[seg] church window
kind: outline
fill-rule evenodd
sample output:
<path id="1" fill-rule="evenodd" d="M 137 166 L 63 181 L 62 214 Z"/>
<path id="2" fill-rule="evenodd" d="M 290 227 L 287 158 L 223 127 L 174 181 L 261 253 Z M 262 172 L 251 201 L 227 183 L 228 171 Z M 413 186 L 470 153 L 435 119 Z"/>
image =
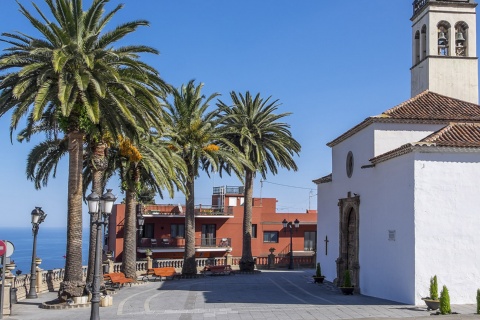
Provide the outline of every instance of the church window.
<path id="1" fill-rule="evenodd" d="M 441 56 L 449 56 L 449 49 L 450 29 L 450 25 L 449 23 L 445 21 L 441 21 L 438 25 L 438 55 Z"/>
<path id="2" fill-rule="evenodd" d="M 421 60 L 425 59 L 427 55 L 427 28 L 424 24 L 421 30 L 421 36 L 420 38 L 421 42 L 420 46 L 421 54 Z"/>
<path id="3" fill-rule="evenodd" d="M 348 177 L 351 178 L 351 177 L 353 173 L 354 165 L 354 161 L 353 154 L 350 150 L 347 155 L 346 162 L 346 172 Z"/>
<path id="4" fill-rule="evenodd" d="M 465 22 L 460 22 L 455 25 L 455 55 L 464 57 L 468 56 L 467 51 L 468 26 Z"/>
<path id="5" fill-rule="evenodd" d="M 418 30 L 415 34 L 415 41 L 414 45 L 415 51 L 415 62 L 413 63 L 417 64 L 420 60 L 420 33 Z"/>

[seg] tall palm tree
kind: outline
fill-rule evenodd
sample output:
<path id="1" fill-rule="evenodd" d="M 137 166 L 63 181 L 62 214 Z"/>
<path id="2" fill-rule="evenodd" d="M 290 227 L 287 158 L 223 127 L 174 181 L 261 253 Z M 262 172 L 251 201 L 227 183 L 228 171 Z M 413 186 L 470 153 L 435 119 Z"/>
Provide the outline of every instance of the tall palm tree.
<path id="1" fill-rule="evenodd" d="M 278 100 L 270 102 L 270 97 L 264 100 L 257 94 L 254 99 L 247 90 L 245 95 L 231 91 L 230 95 L 233 103 L 231 107 L 221 101 L 217 102 L 221 112 L 223 126 L 227 132 L 228 139 L 234 143 L 249 163 L 249 166 L 244 166 L 245 179 L 244 186 L 244 204 L 243 236 L 242 257 L 240 263 L 240 269 L 247 271 L 253 271 L 254 265 L 251 248 L 253 182 L 257 172 L 265 179 L 269 170 L 274 176 L 278 172 L 277 166 L 296 171 L 297 167 L 293 159 L 294 155 L 300 152 L 301 146 L 292 136 L 287 123 L 278 121 L 291 113 L 273 114 L 279 107 Z"/>
<path id="2" fill-rule="evenodd" d="M 126 207 L 124 225 L 124 244 L 122 258 L 122 269 L 126 276 L 135 278 L 136 270 L 136 206 L 140 194 L 145 188 L 152 189 L 162 197 L 165 190 L 172 198 L 176 188 L 184 192 L 183 183 L 186 168 L 182 159 L 169 148 L 170 144 L 165 141 L 155 132 L 142 137 L 137 143 L 125 137 L 121 137 L 109 148 L 108 157 L 109 164 L 104 176 L 107 181 L 115 171 L 119 173 L 122 189 L 125 194 L 125 201 Z M 92 177 L 91 172 L 86 177 Z"/>
<path id="3" fill-rule="evenodd" d="M 157 71 L 139 60 L 139 53 L 158 53 L 155 49 L 145 46 L 128 46 L 113 48 L 117 42 L 140 27 L 148 25 L 147 21 L 141 20 L 125 23 L 108 32 L 103 30 L 113 16 L 121 9 L 122 4 L 106 14 L 104 8 L 108 0 L 94 0 L 90 8 L 83 12 L 82 0 L 45 0 L 53 16 L 52 22 L 34 3 L 35 9 L 41 18 L 37 19 L 23 6 L 19 4 L 21 12 L 41 35 L 38 39 L 23 33 L 3 33 L 1 41 L 11 44 L 0 57 L 0 70 L 10 71 L 0 76 L 0 117 L 13 109 L 10 131 L 15 130 L 22 117 L 29 114 L 34 121 L 39 121 L 45 112 L 51 111 L 68 140 L 69 167 L 68 187 L 67 252 L 64 280 L 64 285 L 74 288 L 82 281 L 82 168 L 84 135 L 88 130 L 86 126 L 99 123 L 101 118 L 113 113 L 119 114 L 131 123 L 146 127 L 156 120 L 158 106 L 156 92 L 167 85 L 159 78 Z M 137 96 L 144 96 L 147 103 L 138 103 Z"/>
<path id="4" fill-rule="evenodd" d="M 165 101 L 169 116 L 169 127 L 173 129 L 167 135 L 172 143 L 172 148 L 179 154 L 186 164 L 187 170 L 187 176 L 185 181 L 186 197 L 185 228 L 185 245 L 184 262 L 181 274 L 191 275 L 197 273 L 195 257 L 195 216 L 194 205 L 195 195 L 194 190 L 196 178 L 199 174 L 199 170 L 206 170 L 208 175 L 208 168 L 218 171 L 222 162 L 228 163 L 237 168 L 241 167 L 230 142 L 223 137 L 222 132 L 218 126 L 219 121 L 217 108 L 208 112 L 209 104 L 219 94 L 215 93 L 206 98 L 202 93 L 203 84 L 196 85 L 192 79 L 187 85 L 182 85 L 180 89 L 173 89 L 173 102 Z M 221 148 L 220 144 L 226 147 Z"/>

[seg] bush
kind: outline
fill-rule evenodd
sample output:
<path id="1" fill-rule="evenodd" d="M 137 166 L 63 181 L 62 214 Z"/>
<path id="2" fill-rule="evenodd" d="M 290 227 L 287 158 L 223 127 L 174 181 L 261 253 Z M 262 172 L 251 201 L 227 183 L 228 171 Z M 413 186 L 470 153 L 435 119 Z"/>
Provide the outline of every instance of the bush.
<path id="1" fill-rule="evenodd" d="M 476 300 L 477 302 L 477 314 L 480 314 L 480 289 L 478 289 L 477 292 Z"/>
<path id="2" fill-rule="evenodd" d="M 451 310 L 450 299 L 447 287 L 444 285 L 440 295 L 440 313 L 443 315 L 452 313 L 451 312 Z"/>
<path id="3" fill-rule="evenodd" d="M 316 266 L 316 277 L 320 277 L 322 276 L 320 263 L 317 263 Z"/>
<path id="4" fill-rule="evenodd" d="M 436 275 L 430 279 L 430 299 L 434 300 L 438 300 L 438 286 L 437 277 Z"/>
<path id="5" fill-rule="evenodd" d="M 350 272 L 349 270 L 345 270 L 344 273 L 344 278 L 343 287 L 352 287 L 351 276 L 350 277 Z"/>

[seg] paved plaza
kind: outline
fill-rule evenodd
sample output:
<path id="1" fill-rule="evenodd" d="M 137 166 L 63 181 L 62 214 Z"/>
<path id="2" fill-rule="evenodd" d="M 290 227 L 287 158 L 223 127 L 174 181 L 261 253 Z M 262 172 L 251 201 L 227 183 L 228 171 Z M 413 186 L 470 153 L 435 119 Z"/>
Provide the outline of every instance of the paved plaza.
<path id="1" fill-rule="evenodd" d="M 423 306 L 411 306 L 360 295 L 345 296 L 330 284 L 314 284 L 311 277 L 315 271 L 311 270 L 285 271 L 263 271 L 258 274 L 241 274 L 230 276 L 209 276 L 193 279 L 170 280 L 162 282 L 150 282 L 123 288 L 113 295 L 113 306 L 100 308 L 100 316 L 102 320 L 113 319 L 157 319 L 167 320 L 214 319 L 285 319 L 387 319 L 398 318 L 421 319 L 435 318 L 448 319 L 480 319 L 480 316 L 474 314 L 476 305 L 453 305 L 451 311 L 459 313 L 447 316 L 434 316 Z M 17 320 L 54 320 L 58 319 L 79 320 L 90 319 L 90 307 L 56 310 L 39 308 L 40 303 L 57 298 L 55 293 L 40 294 L 38 299 L 23 300 L 13 306 L 13 314 L 5 319 Z"/>

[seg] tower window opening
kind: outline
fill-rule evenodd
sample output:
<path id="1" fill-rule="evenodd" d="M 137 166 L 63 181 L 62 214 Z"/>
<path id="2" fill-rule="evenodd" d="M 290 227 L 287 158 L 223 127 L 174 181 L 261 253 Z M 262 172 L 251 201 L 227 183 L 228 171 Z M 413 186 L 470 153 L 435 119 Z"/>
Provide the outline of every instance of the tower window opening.
<path id="1" fill-rule="evenodd" d="M 456 56 L 459 56 L 464 57 L 468 56 L 467 51 L 468 26 L 465 22 L 460 22 L 456 24 L 455 29 L 455 52 Z"/>
<path id="2" fill-rule="evenodd" d="M 421 58 L 422 60 L 426 58 L 427 54 L 427 28 L 424 24 L 421 30 Z"/>
<path id="3" fill-rule="evenodd" d="M 415 64 L 419 62 L 420 60 L 420 33 L 418 30 L 415 34 L 415 41 L 414 45 L 415 49 Z"/>
<path id="4" fill-rule="evenodd" d="M 448 56 L 449 54 L 449 34 L 450 26 L 447 22 L 443 21 L 438 25 L 438 55 L 443 56 Z"/>

